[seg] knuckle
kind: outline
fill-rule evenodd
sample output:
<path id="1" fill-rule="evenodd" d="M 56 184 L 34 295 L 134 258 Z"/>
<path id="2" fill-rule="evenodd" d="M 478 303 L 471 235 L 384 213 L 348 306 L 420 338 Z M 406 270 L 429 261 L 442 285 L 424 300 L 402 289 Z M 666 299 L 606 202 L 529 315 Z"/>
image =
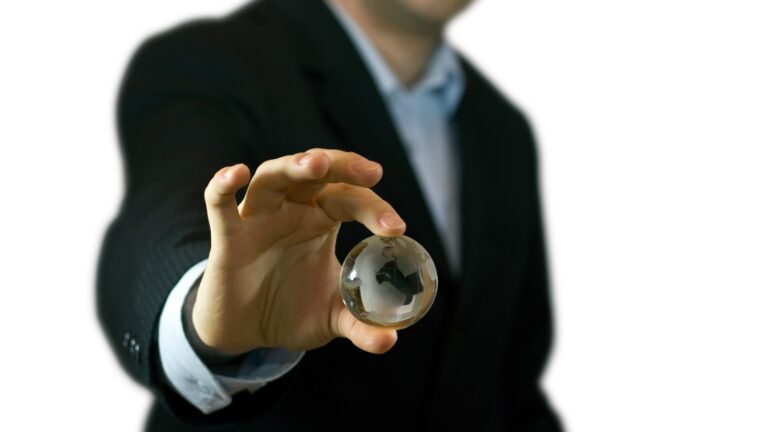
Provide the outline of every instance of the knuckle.
<path id="1" fill-rule="evenodd" d="M 217 204 L 220 199 L 220 194 L 216 191 L 215 186 L 210 182 L 204 191 L 204 198 L 205 202 L 209 205 L 213 205 Z"/>
<path id="2" fill-rule="evenodd" d="M 357 187 L 354 186 L 346 183 L 337 183 L 335 189 L 337 189 L 333 192 L 335 192 L 342 195 L 351 195 L 357 192 Z"/>
<path id="3" fill-rule="evenodd" d="M 349 158 L 350 159 L 364 158 L 363 156 L 356 152 L 349 151 L 347 152 L 343 152 L 343 155 Z"/>
<path id="4" fill-rule="evenodd" d="M 374 206 L 389 205 L 383 199 L 370 189 L 366 188 L 358 187 L 362 191 L 359 195 L 359 200 L 367 205 L 376 205 Z"/>
<path id="5" fill-rule="evenodd" d="M 273 162 L 272 160 L 268 160 L 258 165 L 254 173 L 254 177 L 260 177 L 264 175 L 270 168 L 270 164 L 274 163 Z"/>
<path id="6" fill-rule="evenodd" d="M 374 195 L 366 194 L 359 197 L 358 200 L 361 204 L 367 208 L 377 208 L 382 207 L 388 205 L 382 199 Z"/>
<path id="7" fill-rule="evenodd" d="M 255 169 L 254 177 L 268 177 L 287 170 L 289 162 L 294 158 L 294 155 L 287 155 L 275 159 L 271 159 L 263 162 Z"/>

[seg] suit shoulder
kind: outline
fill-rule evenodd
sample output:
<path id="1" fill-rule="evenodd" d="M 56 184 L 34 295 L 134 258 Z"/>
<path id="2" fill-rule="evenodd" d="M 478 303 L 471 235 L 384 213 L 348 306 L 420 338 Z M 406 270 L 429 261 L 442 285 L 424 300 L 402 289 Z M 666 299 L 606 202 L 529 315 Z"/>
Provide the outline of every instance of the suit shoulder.
<path id="1" fill-rule="evenodd" d="M 481 117 L 493 123 L 497 129 L 501 124 L 509 127 L 511 132 L 518 134 L 523 133 L 532 137 L 532 127 L 527 115 L 524 110 L 511 100 L 476 67 L 462 55 L 461 60 L 468 87 L 475 96 L 477 103 L 472 106 L 481 111 Z"/>
<path id="2" fill-rule="evenodd" d="M 226 72 L 232 72 L 242 68 L 246 62 L 266 57 L 269 51 L 279 50 L 281 42 L 286 39 L 278 36 L 281 29 L 278 17 L 261 6 L 260 2 L 256 2 L 224 16 L 216 18 L 203 18 L 186 21 L 151 35 L 144 40 L 133 53 L 126 72 L 127 79 L 136 74 L 150 74 L 157 76 L 166 74 L 177 75 L 188 75 L 202 74 L 207 79 Z"/>

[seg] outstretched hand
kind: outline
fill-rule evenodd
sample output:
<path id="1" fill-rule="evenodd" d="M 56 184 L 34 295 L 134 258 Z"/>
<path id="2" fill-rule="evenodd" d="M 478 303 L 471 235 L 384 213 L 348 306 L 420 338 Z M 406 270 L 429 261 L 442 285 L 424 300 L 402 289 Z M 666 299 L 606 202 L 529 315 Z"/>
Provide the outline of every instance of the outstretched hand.
<path id="1" fill-rule="evenodd" d="M 251 179 L 249 168 L 242 164 L 224 168 L 215 174 L 204 192 L 211 234 L 211 248 L 208 263 L 199 287 L 192 315 L 194 328 L 202 341 L 211 348 L 227 354 L 237 354 L 261 347 L 278 347 L 295 350 L 307 350 L 319 347 L 338 337 L 348 338 L 359 348 L 372 353 L 385 353 L 396 343 L 397 335 L 395 330 L 376 328 L 356 320 L 343 304 L 338 287 L 340 264 L 335 255 L 336 238 L 341 222 L 358 221 L 375 234 L 386 236 L 403 235 L 406 225 L 392 207 L 370 189 L 382 178 L 382 166 L 353 153 L 336 150 L 314 149 L 306 152 L 267 161 L 259 166 Z M 235 193 L 248 184 L 248 189 L 241 203 L 237 203 Z"/>

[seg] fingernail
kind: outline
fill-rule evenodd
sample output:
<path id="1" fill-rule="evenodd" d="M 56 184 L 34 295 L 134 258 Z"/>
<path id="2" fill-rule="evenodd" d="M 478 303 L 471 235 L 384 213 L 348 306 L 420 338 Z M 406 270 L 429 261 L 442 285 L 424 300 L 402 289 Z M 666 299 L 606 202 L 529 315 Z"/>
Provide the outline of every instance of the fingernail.
<path id="1" fill-rule="evenodd" d="M 307 164 L 311 158 L 312 158 L 313 154 L 307 154 L 298 159 L 297 163 L 302 166 L 307 165 Z"/>
<path id="2" fill-rule="evenodd" d="M 226 180 L 230 178 L 236 166 L 233 166 L 229 167 L 222 173 L 221 178 L 222 180 Z"/>
<path id="3" fill-rule="evenodd" d="M 402 228 L 405 224 L 399 216 L 392 212 L 388 212 L 379 217 L 379 222 L 384 226 L 388 228 Z"/>
<path id="4" fill-rule="evenodd" d="M 351 163 L 350 166 L 351 169 L 358 172 L 371 172 L 380 169 L 380 165 L 378 163 L 366 160 L 367 159 L 358 159 Z"/>

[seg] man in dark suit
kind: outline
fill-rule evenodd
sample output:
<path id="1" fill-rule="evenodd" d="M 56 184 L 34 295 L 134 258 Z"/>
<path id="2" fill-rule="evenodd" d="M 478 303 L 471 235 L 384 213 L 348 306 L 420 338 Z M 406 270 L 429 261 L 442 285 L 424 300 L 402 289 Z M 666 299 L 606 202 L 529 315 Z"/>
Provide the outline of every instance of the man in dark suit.
<path id="1" fill-rule="evenodd" d="M 213 425 L 229 430 L 383 429 L 560 431 L 560 426 L 539 385 L 551 342 L 551 316 L 533 134 L 524 117 L 471 65 L 446 44 L 442 37 L 444 26 L 469 0 L 422 1 L 418 0 L 265 0 L 248 5 L 223 19 L 189 23 L 150 39 L 137 51 L 126 73 L 118 103 L 118 130 L 127 173 L 124 203 L 105 237 L 98 273 L 98 310 L 103 327 L 125 369 L 157 396 L 146 426 L 158 430 L 195 430 Z M 339 258 L 371 233 L 388 236 L 404 234 L 407 221 L 409 234 L 433 254 L 439 274 L 440 291 L 430 312 L 414 326 L 399 332 L 359 323 L 343 305 L 338 289 Z"/>

